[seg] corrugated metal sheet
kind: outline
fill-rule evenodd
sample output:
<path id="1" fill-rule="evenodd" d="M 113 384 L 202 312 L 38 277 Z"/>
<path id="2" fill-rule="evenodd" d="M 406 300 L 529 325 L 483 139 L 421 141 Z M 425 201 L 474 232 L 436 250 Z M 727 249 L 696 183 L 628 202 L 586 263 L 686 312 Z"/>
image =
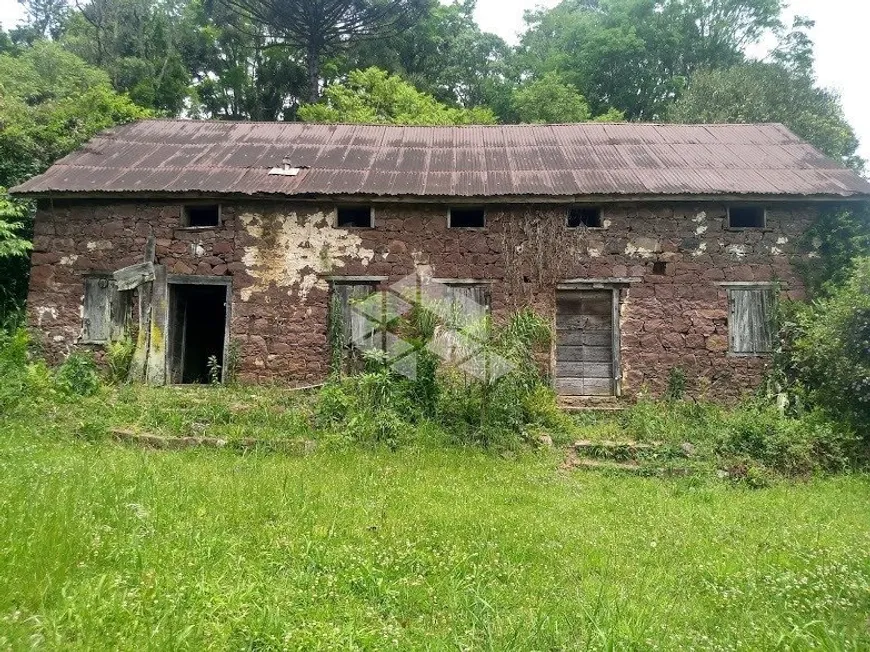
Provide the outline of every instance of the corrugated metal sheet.
<path id="1" fill-rule="evenodd" d="M 780 125 L 699 125 L 607 124 L 422 127 L 149 120 L 106 130 L 42 174 L 12 189 L 15 194 L 188 193 L 261 195 L 349 195 L 427 197 L 476 197 L 614 195 L 678 195 L 682 196 L 747 195 L 841 197 L 870 197 L 870 183 L 826 157 Z M 285 162 L 304 169 L 297 177 L 269 176 L 268 170 Z"/>

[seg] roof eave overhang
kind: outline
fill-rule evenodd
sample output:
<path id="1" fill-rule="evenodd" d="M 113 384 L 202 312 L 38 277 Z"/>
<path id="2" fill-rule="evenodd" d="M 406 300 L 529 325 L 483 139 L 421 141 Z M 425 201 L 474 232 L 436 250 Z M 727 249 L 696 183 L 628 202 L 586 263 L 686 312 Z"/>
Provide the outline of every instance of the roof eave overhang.
<path id="1" fill-rule="evenodd" d="M 754 202 L 777 203 L 812 202 L 837 203 L 870 201 L 870 193 L 838 194 L 741 194 L 735 193 L 705 194 L 607 194 L 565 195 L 488 195 L 484 196 L 428 195 L 311 194 L 235 193 L 203 192 L 199 191 L 169 192 L 150 191 L 120 192 L 22 191 L 12 188 L 9 192 L 12 196 L 23 199 L 60 199 L 101 200 L 117 199 L 132 200 L 193 200 L 212 199 L 246 201 L 258 200 L 277 201 L 361 202 L 384 203 L 448 204 L 546 204 L 608 203 L 729 202 Z"/>

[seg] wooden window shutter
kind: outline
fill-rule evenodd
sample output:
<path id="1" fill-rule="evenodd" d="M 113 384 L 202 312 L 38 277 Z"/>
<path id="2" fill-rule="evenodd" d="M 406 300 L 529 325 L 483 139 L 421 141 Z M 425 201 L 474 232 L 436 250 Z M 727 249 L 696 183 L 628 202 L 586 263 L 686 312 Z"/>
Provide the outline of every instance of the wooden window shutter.
<path id="1" fill-rule="evenodd" d="M 365 283 L 333 283 L 334 306 L 337 313 L 333 317 L 341 320 L 343 346 L 365 350 L 376 348 L 383 349 L 382 334 L 379 330 L 373 330 L 372 322 L 359 311 L 353 309 L 354 304 L 364 300 L 377 291 L 375 284 Z"/>
<path id="2" fill-rule="evenodd" d="M 476 306 L 482 306 L 489 314 L 491 301 L 490 294 L 490 287 L 486 284 L 458 284 L 450 286 L 450 306 L 453 317 L 452 327 L 461 329 L 482 316 Z"/>
<path id="3" fill-rule="evenodd" d="M 104 277 L 85 277 L 82 342 L 87 343 L 104 343 L 110 340 L 112 319 L 112 304 L 113 284 L 110 278 Z"/>
<path id="4" fill-rule="evenodd" d="M 730 305 L 729 326 L 730 351 L 735 354 L 752 355 L 770 353 L 773 348 L 773 324 L 774 296 L 772 288 L 734 288 L 729 290 L 729 301 Z"/>

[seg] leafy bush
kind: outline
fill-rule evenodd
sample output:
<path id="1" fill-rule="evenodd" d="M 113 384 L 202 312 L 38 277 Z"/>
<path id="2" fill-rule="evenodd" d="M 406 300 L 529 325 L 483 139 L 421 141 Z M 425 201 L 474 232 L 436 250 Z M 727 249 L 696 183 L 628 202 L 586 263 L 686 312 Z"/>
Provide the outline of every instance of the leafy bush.
<path id="1" fill-rule="evenodd" d="M 746 405 L 730 412 L 722 430 L 717 437 L 715 451 L 718 456 L 725 459 L 750 459 L 776 472 L 790 476 L 807 474 L 819 471 L 840 471 L 847 467 L 853 452 L 855 441 L 854 435 L 846 428 L 831 422 L 821 412 L 813 412 L 800 418 L 784 417 L 775 407 L 758 403 Z"/>
<path id="2" fill-rule="evenodd" d="M 856 260 L 851 276 L 844 285 L 832 291 L 828 298 L 816 302 L 809 308 L 796 315 L 794 341 L 790 349 L 789 367 L 796 386 L 810 403 L 821 407 L 843 419 L 870 442 L 870 257 Z"/>
<path id="3" fill-rule="evenodd" d="M 127 337 L 120 340 L 110 342 L 106 349 L 106 358 L 109 380 L 112 383 L 119 384 L 124 382 L 128 379 L 130 368 L 135 351 L 135 343 L 131 338 Z"/>
<path id="4" fill-rule="evenodd" d="M 69 355 L 65 362 L 58 368 L 56 378 L 58 388 L 63 392 L 69 395 L 88 396 L 94 395 L 99 391 L 101 384 L 98 370 L 92 355 L 88 352 L 76 351 Z"/>
<path id="5" fill-rule="evenodd" d="M 453 444 L 511 449 L 520 443 L 528 425 L 553 425 L 557 421 L 555 395 L 546 386 L 535 364 L 535 353 L 539 345 L 549 342 L 549 329 L 545 322 L 530 311 L 519 313 L 502 326 L 495 326 L 489 317 L 466 327 L 466 333 L 479 345 L 473 359 L 480 367 L 475 374 L 467 373 L 437 357 L 426 349 L 426 344 L 439 334 L 441 326 L 426 309 L 417 309 L 396 327 L 404 341 L 412 344 L 416 353 L 416 372 L 413 379 L 402 376 L 391 369 L 384 354 L 370 351 L 363 356 L 365 372 L 342 378 L 337 376 L 319 393 L 314 409 L 316 425 L 321 428 L 357 441 L 395 446 L 408 440 L 418 430 L 433 431 L 426 424 L 433 424 Z M 545 406 L 533 407 L 532 395 L 546 402 Z"/>
<path id="6" fill-rule="evenodd" d="M 0 379 L 0 412 L 5 412 L 18 402 L 27 391 L 29 383 L 27 370 L 29 337 L 23 328 L 9 333 L 0 330 Z"/>

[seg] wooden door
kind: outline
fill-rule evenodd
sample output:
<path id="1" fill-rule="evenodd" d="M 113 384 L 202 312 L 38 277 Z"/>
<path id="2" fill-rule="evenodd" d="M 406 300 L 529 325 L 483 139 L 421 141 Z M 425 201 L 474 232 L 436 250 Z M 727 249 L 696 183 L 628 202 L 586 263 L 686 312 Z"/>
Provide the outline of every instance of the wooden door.
<path id="1" fill-rule="evenodd" d="M 616 340 L 614 327 L 615 299 L 613 290 L 567 290 L 557 292 L 556 337 L 556 389 L 559 394 L 565 396 L 606 396 L 615 395 L 617 390 L 614 347 Z"/>

